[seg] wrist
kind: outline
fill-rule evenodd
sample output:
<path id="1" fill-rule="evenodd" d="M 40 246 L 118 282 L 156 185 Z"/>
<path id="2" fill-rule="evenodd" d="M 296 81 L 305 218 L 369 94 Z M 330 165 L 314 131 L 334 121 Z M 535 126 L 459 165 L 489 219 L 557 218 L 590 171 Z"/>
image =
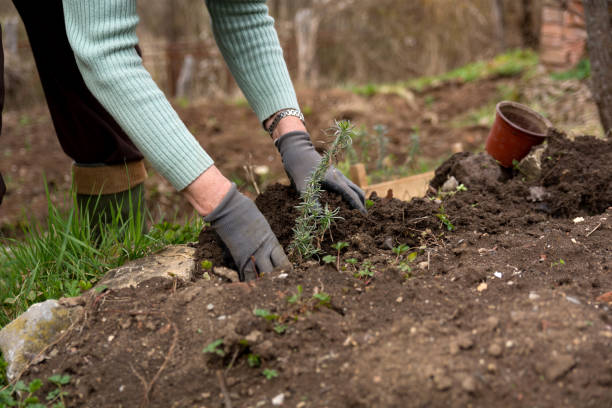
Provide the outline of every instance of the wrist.
<path id="1" fill-rule="evenodd" d="M 280 114 L 285 111 L 279 111 L 273 115 L 264 122 L 264 127 L 267 131 L 272 125 L 274 127 L 270 135 L 274 141 L 278 139 L 281 135 L 294 131 L 302 131 L 306 132 L 306 128 L 303 121 L 303 117 L 296 116 L 292 114 L 283 117 L 274 125 L 274 123 L 278 116 Z M 297 110 L 291 110 L 298 112 Z"/>
<path id="2" fill-rule="evenodd" d="M 182 192 L 186 199 L 201 216 L 205 216 L 211 213 L 223 200 L 223 199 L 230 190 L 231 186 L 231 182 L 213 165 L 205 171 L 189 185 L 185 188 Z"/>

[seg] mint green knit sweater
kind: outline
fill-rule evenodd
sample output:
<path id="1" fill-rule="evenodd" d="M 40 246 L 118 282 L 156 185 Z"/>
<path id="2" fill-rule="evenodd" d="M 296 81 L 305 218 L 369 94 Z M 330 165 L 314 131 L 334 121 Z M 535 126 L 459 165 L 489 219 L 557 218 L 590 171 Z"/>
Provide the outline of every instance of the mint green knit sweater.
<path id="1" fill-rule="evenodd" d="M 120 125 L 157 171 L 173 184 L 176 189 L 182 190 L 213 164 L 213 161 L 190 133 L 143 65 L 134 48 L 138 41 L 135 30 L 138 22 L 135 0 L 63 0 L 67 33 L 80 70 L 88 88 Z M 264 0 L 206 0 L 216 41 L 233 75 L 261 122 L 282 108 L 298 108 L 298 104 L 273 23 Z M 245 133 L 244 137 L 253 137 Z"/>

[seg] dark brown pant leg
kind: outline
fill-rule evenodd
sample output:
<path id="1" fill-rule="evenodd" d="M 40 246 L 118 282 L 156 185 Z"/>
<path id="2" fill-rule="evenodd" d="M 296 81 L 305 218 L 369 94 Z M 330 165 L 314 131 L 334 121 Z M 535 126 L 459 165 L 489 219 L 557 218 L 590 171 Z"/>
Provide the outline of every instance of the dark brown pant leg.
<path id="1" fill-rule="evenodd" d="M 4 101 L 4 59 L 2 39 L 2 27 L 0 23 L 0 137 L 2 132 L 2 116 Z M 6 187 L 1 174 L 0 175 L 0 205 L 4 195 L 6 191 Z"/>
<path id="2" fill-rule="evenodd" d="M 86 164 L 93 163 L 111 165 L 140 160 L 143 156 L 111 116 L 88 90 L 79 71 L 66 34 L 61 0 L 34 1 L 30 0 L 12 0 L 25 25 L 38 71 L 58 138 L 63 149 L 75 162 Z"/>

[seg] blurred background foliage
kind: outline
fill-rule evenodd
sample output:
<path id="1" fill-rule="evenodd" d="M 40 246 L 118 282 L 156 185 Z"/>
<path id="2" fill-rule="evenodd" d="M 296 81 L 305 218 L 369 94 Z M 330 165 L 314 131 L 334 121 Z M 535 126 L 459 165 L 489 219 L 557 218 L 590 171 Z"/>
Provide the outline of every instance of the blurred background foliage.
<path id="1" fill-rule="evenodd" d="M 452 70 L 469 62 L 487 59 L 506 50 L 516 48 L 535 48 L 537 44 L 542 0 L 335 0 L 269 0 L 268 5 L 276 25 L 290 71 L 298 86 L 313 87 L 326 87 L 338 85 L 406 81 L 425 75 L 431 76 Z M 169 95 L 190 98 L 233 95 L 237 90 L 214 44 L 207 12 L 202 0 L 149 0 L 139 2 L 140 24 L 139 35 L 146 65 L 162 89 Z M 7 55 L 7 109 L 43 100 L 24 29 L 11 3 L 7 0 L 0 4 L 0 19 L 5 27 L 13 21 L 17 24 L 17 55 Z M 194 58 L 187 95 L 177 94 L 183 92 L 177 84 L 188 55 Z"/>

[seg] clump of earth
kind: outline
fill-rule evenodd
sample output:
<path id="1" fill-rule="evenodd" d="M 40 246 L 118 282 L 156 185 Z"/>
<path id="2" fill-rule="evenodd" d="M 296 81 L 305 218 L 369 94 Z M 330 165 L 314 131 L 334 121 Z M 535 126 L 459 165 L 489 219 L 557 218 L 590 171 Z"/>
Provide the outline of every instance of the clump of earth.
<path id="1" fill-rule="evenodd" d="M 339 256 L 332 244 L 346 241 L 339 260 L 327 263 L 320 259 L 295 262 L 292 270 L 277 270 L 249 283 L 233 282 L 232 274 L 219 266 L 233 268 L 213 232 L 204 229 L 197 244 L 198 268 L 189 284 L 154 279 L 136 288 L 105 292 L 86 305 L 84 317 L 23 376 L 26 381 L 59 373 L 71 374 L 71 381 L 65 388 L 68 406 L 235 407 L 286 406 L 290 407 L 503 406 L 610 406 L 612 402 L 612 315 L 610 307 L 612 284 L 612 141 L 584 136 L 572 140 L 554 133 L 541 154 L 541 170 L 534 178 L 522 173 L 520 168 L 503 170 L 486 154 L 457 153 L 437 169 L 429 196 L 405 202 L 390 197 L 369 197 L 374 202 L 366 217 L 346 206 L 338 197 L 325 193 L 321 200 L 340 209 L 340 218 L 321 242 L 322 255 Z M 299 197 L 290 187 L 276 184 L 257 197 L 256 202 L 284 247 L 290 243 Z M 440 187 L 452 176 L 464 187 L 441 193 Z"/>

